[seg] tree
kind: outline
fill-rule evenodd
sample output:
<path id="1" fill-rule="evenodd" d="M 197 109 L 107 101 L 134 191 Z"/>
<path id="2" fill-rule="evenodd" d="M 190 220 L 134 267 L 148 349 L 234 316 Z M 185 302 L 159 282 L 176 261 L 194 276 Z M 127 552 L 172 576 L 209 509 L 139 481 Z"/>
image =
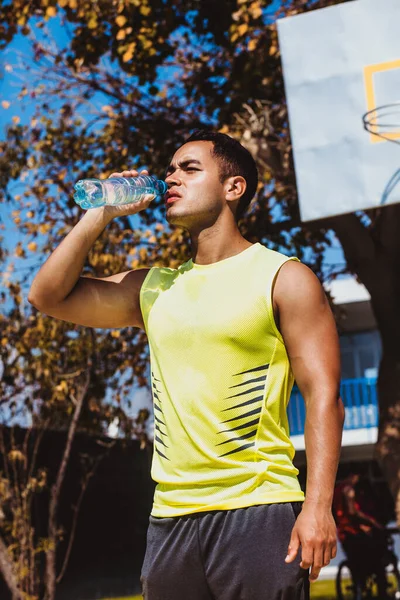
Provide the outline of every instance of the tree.
<path id="1" fill-rule="evenodd" d="M 378 457 L 397 503 L 397 518 L 400 524 L 399 438 L 398 433 L 400 356 L 397 348 L 399 284 L 397 278 L 399 251 L 395 232 L 400 213 L 398 205 L 304 225 L 299 218 L 293 162 L 277 36 L 271 4 L 269 0 L 176 1 L 173 8 L 163 0 L 64 1 L 38 0 L 28 3 L 16 2 L 0 7 L 0 48 L 5 48 L 18 31 L 31 39 L 33 63 L 25 66 L 28 77 L 20 92 L 21 101 L 36 101 L 35 114 L 29 123 L 11 122 L 0 145 L 0 198 L 14 209 L 13 218 L 25 240 L 14 248 L 18 259 L 48 255 L 77 221 L 81 214 L 70 193 L 78 177 L 107 177 L 112 171 L 145 164 L 159 177 L 177 146 L 198 126 L 209 126 L 232 135 L 249 147 L 258 162 L 261 184 L 256 197 L 240 226 L 245 238 L 299 255 L 323 278 L 323 253 L 330 242 L 329 234 L 333 230 L 343 246 L 347 262 L 345 271 L 353 274 L 367 287 L 382 338 L 383 355 L 379 378 L 380 424 Z M 86 273 L 103 276 L 130 268 L 152 265 L 176 266 L 189 257 L 188 236 L 179 229 L 170 229 L 163 222 L 162 205 L 155 203 L 137 218 L 114 220 L 96 243 L 88 258 Z M 145 384 L 148 359 L 144 333 L 125 330 L 94 334 L 98 362 L 124 371 L 132 364 L 133 373 L 128 383 Z M 289 0 L 282 3 L 281 14 L 292 14 L 339 3 L 335 0 Z M 103 377 L 99 367 L 94 405 L 101 411 L 103 395 L 108 385 L 119 385 L 111 377 Z M 63 49 L 50 40 L 59 18 L 70 40 Z M 96 429 L 100 421 L 87 401 L 82 409 L 87 411 L 85 426 Z M 51 353 L 62 353 L 64 333 L 55 328 Z M 32 275 L 32 268 L 20 281 L 11 270 L 7 286 L 24 286 Z M 27 181 L 22 195 L 14 196 L 10 190 L 14 181 Z M 48 339 L 54 322 L 40 316 L 47 324 L 43 338 Z M 87 355 L 77 358 L 75 368 L 83 372 Z M 84 340 L 94 339 L 81 328 L 77 333 Z M 114 362 L 107 364 L 109 347 L 114 348 Z M 9 260 L 3 244 L 0 259 Z M 32 366 L 31 381 L 36 381 L 35 362 Z M 57 324 L 61 328 L 73 329 L 71 325 Z M 128 360 L 125 353 L 135 347 Z M 33 313 L 24 318 L 40 318 Z"/>
<path id="2" fill-rule="evenodd" d="M 136 434 L 145 445 L 147 440 L 145 432 L 146 411 L 142 411 L 136 420 L 130 419 L 124 410 L 123 397 L 130 394 L 130 385 L 121 383 L 120 373 L 129 363 L 128 343 L 117 331 L 102 333 L 52 319 L 32 309 L 28 315 L 22 309 L 23 302 L 20 287 L 14 283 L 9 283 L 8 290 L 13 302 L 5 317 L 0 320 L 1 360 L 3 372 L 0 384 L 0 449 L 2 457 L 0 476 L 0 569 L 15 599 L 23 598 L 33 600 L 40 597 L 43 589 L 46 600 L 54 600 L 56 586 L 61 580 L 68 564 L 80 507 L 86 488 L 98 465 L 113 443 L 102 440 L 108 425 L 116 418 L 127 435 Z M 91 456 L 82 455 L 81 487 L 73 509 L 72 527 L 61 549 L 61 565 L 58 569 L 57 551 L 63 536 L 63 529 L 58 516 L 58 509 L 73 442 L 77 431 L 85 431 L 101 441 L 98 452 Z M 51 476 L 37 458 L 44 433 L 50 430 L 65 432 L 65 446 L 60 458 L 56 475 Z M 32 505 L 37 494 L 42 494 L 46 489 L 49 493 L 46 535 L 38 535 L 32 513 Z M 144 336 L 138 331 L 135 342 L 136 359 L 135 366 L 136 378 L 141 379 L 147 367 Z M 114 391 L 114 403 L 103 401 L 106 387 Z"/>

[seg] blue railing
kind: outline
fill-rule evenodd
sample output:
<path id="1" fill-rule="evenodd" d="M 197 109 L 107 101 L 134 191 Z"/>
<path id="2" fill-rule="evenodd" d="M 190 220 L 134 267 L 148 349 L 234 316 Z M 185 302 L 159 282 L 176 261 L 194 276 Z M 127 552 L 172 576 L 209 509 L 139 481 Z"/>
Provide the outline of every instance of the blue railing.
<path id="1" fill-rule="evenodd" d="M 347 430 L 376 427 L 378 424 L 378 412 L 377 383 L 376 379 L 359 378 L 343 380 L 340 387 L 341 396 L 345 407 L 345 420 L 344 429 Z M 299 435 L 304 433 L 305 413 L 305 408 L 304 401 L 298 388 L 295 385 L 288 406 L 288 414 L 290 430 L 291 435 Z"/>

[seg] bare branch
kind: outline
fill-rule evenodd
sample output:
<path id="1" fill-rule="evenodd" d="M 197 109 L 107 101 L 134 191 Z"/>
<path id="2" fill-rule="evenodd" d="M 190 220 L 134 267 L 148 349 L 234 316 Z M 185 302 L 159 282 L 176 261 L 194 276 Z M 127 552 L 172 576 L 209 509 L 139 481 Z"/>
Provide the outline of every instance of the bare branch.
<path id="1" fill-rule="evenodd" d="M 94 467 L 88 472 L 84 475 L 78 499 L 73 509 L 73 520 L 71 529 L 67 548 L 62 567 L 60 572 L 56 579 L 57 585 L 61 581 L 65 573 L 68 564 L 71 551 L 75 535 L 79 513 L 81 504 L 89 482 L 93 476 L 103 456 L 97 458 Z"/>
<path id="2" fill-rule="evenodd" d="M 73 416 L 68 431 L 67 440 L 58 474 L 55 483 L 52 487 L 49 508 L 49 514 L 48 527 L 50 546 L 46 554 L 46 600 L 54 600 L 56 581 L 56 547 L 57 525 L 57 511 L 60 494 L 67 466 L 70 456 L 73 441 L 84 401 L 90 384 L 91 376 L 91 363 L 89 360 L 85 381 L 78 395 Z"/>

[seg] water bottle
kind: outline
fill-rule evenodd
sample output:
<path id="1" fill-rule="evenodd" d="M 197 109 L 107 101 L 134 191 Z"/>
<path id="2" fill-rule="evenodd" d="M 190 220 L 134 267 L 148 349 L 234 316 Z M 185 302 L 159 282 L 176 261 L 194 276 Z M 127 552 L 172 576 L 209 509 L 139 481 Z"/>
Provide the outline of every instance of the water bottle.
<path id="1" fill-rule="evenodd" d="M 113 177 L 105 180 L 93 179 L 87 179 L 79 180 L 74 186 L 76 192 L 73 196 L 74 200 L 78 204 L 84 209 L 88 209 L 106 205 L 119 205 L 138 202 L 148 195 L 155 197 L 164 195 L 168 187 L 164 181 L 158 180 L 154 176 L 142 175 L 130 178 L 118 177 Z"/>

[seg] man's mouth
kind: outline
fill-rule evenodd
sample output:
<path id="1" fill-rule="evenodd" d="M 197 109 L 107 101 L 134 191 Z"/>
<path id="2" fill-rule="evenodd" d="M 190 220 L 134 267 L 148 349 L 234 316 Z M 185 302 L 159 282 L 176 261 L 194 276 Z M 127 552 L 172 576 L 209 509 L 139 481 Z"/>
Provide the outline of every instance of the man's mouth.
<path id="1" fill-rule="evenodd" d="M 168 192 L 167 191 L 165 202 L 166 205 L 170 204 L 181 198 L 181 197 L 178 193 L 170 192 L 172 191 Z"/>

